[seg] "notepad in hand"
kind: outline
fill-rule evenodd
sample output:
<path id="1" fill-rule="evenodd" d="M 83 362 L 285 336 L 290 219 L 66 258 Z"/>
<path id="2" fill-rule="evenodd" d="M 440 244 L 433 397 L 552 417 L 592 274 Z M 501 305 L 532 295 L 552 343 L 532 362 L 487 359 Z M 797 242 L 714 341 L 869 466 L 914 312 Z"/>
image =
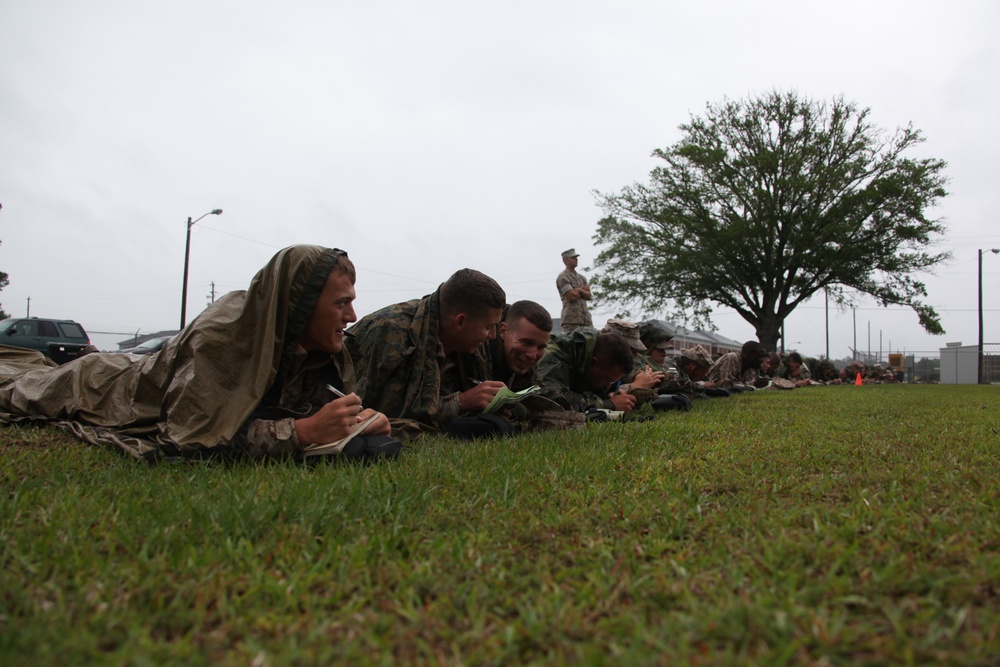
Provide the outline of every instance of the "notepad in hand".
<path id="1" fill-rule="evenodd" d="M 505 387 L 501 389 L 483 411 L 485 413 L 494 413 L 507 406 L 520 402 L 526 398 L 542 390 L 538 385 L 533 385 L 518 392 L 514 392 Z"/>

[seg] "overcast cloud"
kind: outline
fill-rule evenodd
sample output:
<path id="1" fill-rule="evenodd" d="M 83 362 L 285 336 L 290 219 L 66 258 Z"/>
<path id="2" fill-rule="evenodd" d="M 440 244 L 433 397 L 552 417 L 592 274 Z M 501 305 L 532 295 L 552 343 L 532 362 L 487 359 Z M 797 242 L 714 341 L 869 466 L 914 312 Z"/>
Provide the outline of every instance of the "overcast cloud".
<path id="1" fill-rule="evenodd" d="M 934 213 L 950 223 L 942 248 L 954 251 L 955 260 L 925 280 L 948 334 L 926 336 L 912 312 L 859 302 L 856 331 L 861 350 L 883 338 L 883 349 L 935 350 L 947 341 L 977 342 L 977 248 L 1000 247 L 995 200 L 996 182 L 1000 5 L 990 1 L 742 2 L 463 2 L 223 2 L 179 0 L 165 3 L 6 0 L 0 6 L 0 268 L 11 276 L 0 303 L 11 315 L 30 315 L 77 319 L 103 350 L 130 334 L 178 327 L 186 221 L 219 206 L 225 214 L 206 217 L 193 228 L 187 321 L 207 305 L 213 282 L 217 294 L 243 287 L 276 250 L 294 243 L 314 243 L 345 248 L 358 266 L 358 316 L 392 303 L 424 295 L 465 265 L 489 273 L 506 288 L 509 300 L 534 299 L 559 316 L 555 285 L 562 250 L 575 246 L 587 268 L 596 254 L 591 238 L 601 213 L 592 194 L 646 179 L 655 162 L 649 154 L 680 139 L 677 127 L 710 103 L 778 88 L 821 99 L 842 95 L 872 109 L 874 120 L 888 131 L 911 122 L 927 136 L 920 153 L 947 160 L 951 194 Z M 812 355 L 826 351 L 822 299 L 802 307 L 785 323 L 790 346 Z M 984 257 L 986 341 L 1000 343 L 1000 255 Z M 851 312 L 831 311 L 830 356 L 849 356 L 854 333 Z M 718 308 L 713 320 L 722 334 L 742 341 L 754 332 L 734 311 Z M 597 311 L 598 325 L 612 313 Z"/>

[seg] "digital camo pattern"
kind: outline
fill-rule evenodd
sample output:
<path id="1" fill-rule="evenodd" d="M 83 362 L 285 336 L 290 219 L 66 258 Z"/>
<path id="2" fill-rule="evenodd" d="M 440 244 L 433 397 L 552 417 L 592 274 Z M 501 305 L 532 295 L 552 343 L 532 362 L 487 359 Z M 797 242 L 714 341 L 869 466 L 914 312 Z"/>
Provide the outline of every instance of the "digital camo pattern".
<path id="1" fill-rule="evenodd" d="M 563 332 L 569 332 L 581 326 L 591 327 L 593 322 L 585 299 L 578 299 L 574 301 L 569 301 L 565 298 L 565 294 L 573 289 L 587 286 L 587 282 L 584 276 L 575 271 L 565 269 L 557 276 L 556 285 L 562 302 L 561 325 Z"/>
<path id="2" fill-rule="evenodd" d="M 724 388 L 737 384 L 753 384 L 759 377 L 758 369 L 742 370 L 741 352 L 730 352 L 719 358 L 709 369 L 705 377 L 706 381 L 715 382 L 716 386 Z"/>
<path id="3" fill-rule="evenodd" d="M 545 354 L 539 364 L 539 372 L 541 376 L 541 385 L 546 392 L 557 394 L 567 401 L 573 410 L 584 411 L 589 407 L 613 409 L 614 405 L 608 397 L 610 387 L 588 387 L 587 374 L 599 331 L 591 327 L 581 327 L 570 333 L 553 335 Z"/>
<path id="4" fill-rule="evenodd" d="M 471 355 L 452 354 L 446 357 L 438 337 L 439 315 L 439 291 L 425 297 L 392 305 L 364 317 L 350 328 L 346 346 L 354 362 L 357 381 L 357 391 L 366 406 L 382 412 L 391 420 L 405 420 L 417 423 L 410 426 L 420 432 L 437 430 L 450 419 L 459 414 L 457 394 L 472 387 L 472 379 L 485 379 L 488 367 L 485 354 L 481 351 Z"/>

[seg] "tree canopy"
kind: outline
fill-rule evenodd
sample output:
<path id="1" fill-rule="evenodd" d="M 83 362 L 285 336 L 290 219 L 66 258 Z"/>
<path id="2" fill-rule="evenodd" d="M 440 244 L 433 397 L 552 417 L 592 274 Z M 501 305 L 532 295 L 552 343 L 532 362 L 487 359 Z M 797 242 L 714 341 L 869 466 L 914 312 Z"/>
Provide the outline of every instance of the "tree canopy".
<path id="1" fill-rule="evenodd" d="M 928 217 L 928 209 L 947 194 L 944 160 L 904 158 L 903 153 L 924 140 L 912 124 L 889 135 L 871 122 L 870 111 L 838 97 L 828 104 L 776 90 L 758 97 L 707 105 L 705 113 L 680 126 L 682 140 L 652 154 L 664 163 L 651 171 L 649 184 L 634 184 L 615 194 L 595 193 L 606 217 L 599 221 L 594 240 L 601 249 L 595 262 L 599 298 L 625 307 L 664 312 L 670 305 L 696 316 L 709 315 L 711 302 L 732 308 L 755 327 L 760 342 L 774 350 L 783 320 L 800 304 L 824 288 L 840 304 L 849 303 L 856 292 L 873 296 L 881 305 L 901 304 L 913 307 L 927 332 L 944 333 L 937 312 L 920 299 L 928 294 L 918 275 L 951 256 L 930 249 L 945 228 L 941 221 Z"/>

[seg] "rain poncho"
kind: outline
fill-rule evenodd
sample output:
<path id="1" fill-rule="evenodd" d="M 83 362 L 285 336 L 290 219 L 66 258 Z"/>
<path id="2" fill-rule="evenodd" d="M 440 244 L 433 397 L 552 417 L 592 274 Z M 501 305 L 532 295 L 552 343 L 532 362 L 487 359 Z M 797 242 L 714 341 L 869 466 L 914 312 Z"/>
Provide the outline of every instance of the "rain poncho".
<path id="1" fill-rule="evenodd" d="M 205 310 L 157 353 L 141 357 L 111 353 L 91 353 L 56 368 L 38 353 L 8 347 L 0 350 L 0 420 L 11 422 L 27 418 L 53 421 L 87 442 L 118 446 L 136 458 L 157 458 L 162 455 L 183 455 L 232 446 L 253 418 L 259 418 L 268 404 L 282 405 L 285 382 L 301 369 L 306 356 L 298 342 L 312 314 L 318 295 L 343 251 L 315 246 L 293 246 L 278 252 L 253 279 L 247 290 L 229 293 Z M 343 351 L 320 361 L 345 392 L 353 391 L 354 377 L 350 357 Z"/>

